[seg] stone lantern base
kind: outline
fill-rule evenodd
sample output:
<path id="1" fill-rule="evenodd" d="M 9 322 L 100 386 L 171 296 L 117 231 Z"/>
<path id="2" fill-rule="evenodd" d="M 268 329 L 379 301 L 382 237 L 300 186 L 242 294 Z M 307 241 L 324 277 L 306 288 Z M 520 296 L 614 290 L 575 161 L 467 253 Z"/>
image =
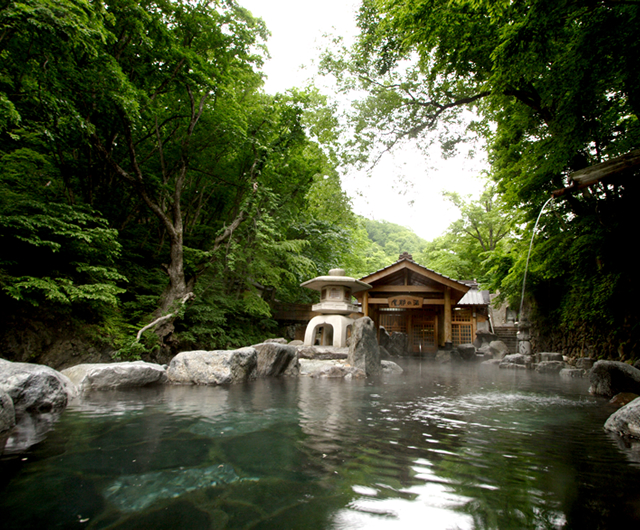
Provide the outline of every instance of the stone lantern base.
<path id="1" fill-rule="evenodd" d="M 347 328 L 354 323 L 354 319 L 341 315 L 337 315 L 320 315 L 311 319 L 306 329 L 304 341 L 304 346 L 313 346 L 315 341 L 316 331 L 319 326 L 326 325 L 331 325 L 333 329 L 333 346 L 337 348 L 342 348 L 347 346 Z M 327 343 L 322 345 L 329 346 Z"/>

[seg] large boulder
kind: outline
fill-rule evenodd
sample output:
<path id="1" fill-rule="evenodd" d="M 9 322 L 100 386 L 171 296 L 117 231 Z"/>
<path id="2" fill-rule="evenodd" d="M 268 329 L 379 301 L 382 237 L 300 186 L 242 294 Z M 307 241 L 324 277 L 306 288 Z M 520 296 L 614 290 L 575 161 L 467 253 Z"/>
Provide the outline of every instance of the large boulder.
<path id="1" fill-rule="evenodd" d="M 300 375 L 308 376 L 314 378 L 340 378 L 348 380 L 355 379 L 363 379 L 367 377 L 364 369 L 345 365 L 344 362 L 333 360 L 316 360 L 300 359 Z"/>
<path id="2" fill-rule="evenodd" d="M 596 361 L 594 359 L 586 357 L 582 357 L 584 358 L 578 358 L 575 362 L 575 366 L 577 369 L 586 370 L 586 371 L 591 370 Z"/>
<path id="3" fill-rule="evenodd" d="M 435 356 L 435 361 L 441 364 L 447 364 L 454 363 L 462 361 L 462 358 L 459 352 L 455 349 L 451 350 L 438 350 Z"/>
<path id="4" fill-rule="evenodd" d="M 380 354 L 376 334 L 376 328 L 374 322 L 368 317 L 364 317 L 355 321 L 352 327 L 352 332 L 347 361 L 351 366 L 364 370 L 367 376 L 378 375 L 381 371 Z"/>
<path id="5" fill-rule="evenodd" d="M 456 348 L 462 359 L 466 361 L 475 360 L 476 354 L 476 349 L 475 344 L 469 343 L 467 344 L 459 344 Z"/>
<path id="6" fill-rule="evenodd" d="M 633 367 L 625 363 L 616 361 L 598 361 L 594 365 L 590 373 L 590 381 L 591 385 L 589 391 L 593 394 L 607 397 L 611 397 L 621 392 L 632 392 L 640 395 L 640 370 Z"/>
<path id="7" fill-rule="evenodd" d="M 491 342 L 499 340 L 497 335 L 486 330 L 478 330 L 476 333 L 476 337 L 473 343 L 476 347 L 476 348 L 481 349 L 485 345 L 490 345 Z"/>
<path id="8" fill-rule="evenodd" d="M 20 416 L 23 412 L 33 412 L 37 413 L 63 410 L 67 405 L 69 400 L 74 397 L 77 391 L 74 384 L 65 376 L 59 372 L 47 366 L 27 363 L 15 363 L 0 359 L 0 389 L 7 393 L 12 400 L 16 415 Z"/>
<path id="9" fill-rule="evenodd" d="M 609 403 L 618 407 L 621 407 L 629 403 L 639 397 L 638 395 L 633 393 L 628 392 L 624 392 L 615 395 L 609 402 Z"/>
<path id="10" fill-rule="evenodd" d="M 562 361 L 554 360 L 546 360 L 538 363 L 535 368 L 536 372 L 541 373 L 558 373 L 562 370 L 568 366 Z"/>
<path id="11" fill-rule="evenodd" d="M 0 389 L 0 434 L 10 429 L 15 426 L 15 411 L 11 397 L 4 390 Z"/>
<path id="12" fill-rule="evenodd" d="M 489 351 L 491 355 L 494 359 L 501 359 L 505 357 L 505 356 L 509 354 L 509 349 L 503 341 L 499 340 L 494 340 L 489 343 Z"/>
<path id="13" fill-rule="evenodd" d="M 384 346 L 391 356 L 404 356 L 408 354 L 409 350 L 408 335 L 402 332 L 392 332 L 386 345 Z"/>
<path id="14" fill-rule="evenodd" d="M 520 364 L 524 365 L 528 362 L 530 362 L 531 358 L 522 354 L 509 354 L 502 358 L 502 363 L 508 364 L 506 363 Z"/>
<path id="15" fill-rule="evenodd" d="M 280 337 L 282 338 L 270 338 L 265 340 L 264 343 L 272 343 L 283 344 L 283 345 L 288 343 L 287 339 Z"/>
<path id="16" fill-rule="evenodd" d="M 622 436 L 628 436 L 636 438 L 640 438 L 640 399 L 635 399 L 619 409 L 608 418 L 604 426 L 605 430 L 615 433 Z"/>
<path id="17" fill-rule="evenodd" d="M 576 368 L 567 368 L 565 367 L 559 371 L 560 377 L 567 378 L 582 378 L 586 376 L 586 372 L 584 370 Z"/>
<path id="18" fill-rule="evenodd" d="M 348 356 L 348 348 L 337 348 L 330 346 L 302 346 L 297 348 L 298 359 L 332 360 L 346 360 Z"/>
<path id="19" fill-rule="evenodd" d="M 382 370 L 383 374 L 388 375 L 398 375 L 403 373 L 405 371 L 398 364 L 392 361 L 382 360 L 381 362 Z"/>
<path id="20" fill-rule="evenodd" d="M 253 380 L 257 377 L 257 352 L 255 348 L 249 347 L 236 350 L 224 351 L 220 350 L 214 351 L 206 351 L 200 350 L 180 353 L 173 358 L 167 370 L 167 377 L 170 382 L 181 384 L 216 385 L 243 382 Z"/>
<path id="21" fill-rule="evenodd" d="M 129 387 L 137 387 L 166 382 L 167 378 L 165 368 L 158 364 L 141 361 L 128 362 L 84 364 L 77 365 L 62 371 L 76 386 L 81 393 L 94 390 L 108 390 Z"/>
<path id="22" fill-rule="evenodd" d="M 257 376 L 262 377 L 286 375 L 299 375 L 298 349 L 294 346 L 278 343 L 272 341 L 259 344 L 254 346 L 257 352 Z"/>
<path id="23" fill-rule="evenodd" d="M 391 336 L 383 326 L 379 326 L 379 346 L 387 348 L 387 346 L 391 340 Z"/>

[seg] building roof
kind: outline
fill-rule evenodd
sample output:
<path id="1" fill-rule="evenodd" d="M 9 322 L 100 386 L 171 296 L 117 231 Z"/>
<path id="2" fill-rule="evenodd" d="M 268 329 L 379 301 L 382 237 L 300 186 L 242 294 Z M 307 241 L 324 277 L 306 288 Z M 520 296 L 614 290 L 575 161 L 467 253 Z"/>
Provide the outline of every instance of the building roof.
<path id="1" fill-rule="evenodd" d="M 390 265 L 361 278 L 360 281 L 370 283 L 375 281 L 390 274 L 403 265 L 411 264 L 413 269 L 446 285 L 464 293 L 470 288 L 470 285 L 462 281 L 455 280 L 447 276 L 425 267 L 414 261 L 411 255 L 405 252 L 401 254 L 396 262 Z"/>
<path id="2" fill-rule="evenodd" d="M 431 280 L 445 285 L 450 287 L 459 293 L 455 298 L 459 298 L 455 305 L 460 306 L 484 306 L 489 305 L 490 301 L 489 296 L 489 291 L 478 291 L 478 283 L 474 280 L 455 280 L 447 276 L 427 268 L 414 261 L 411 255 L 405 252 L 399 256 L 399 259 L 394 263 L 359 279 L 368 283 L 373 283 L 388 278 L 395 273 L 403 268 L 409 268 L 415 273 L 425 276 Z"/>
<path id="3" fill-rule="evenodd" d="M 462 298 L 457 304 L 459 306 L 472 306 L 489 305 L 490 302 L 489 291 L 485 290 L 481 291 L 474 287 L 472 287 Z"/>

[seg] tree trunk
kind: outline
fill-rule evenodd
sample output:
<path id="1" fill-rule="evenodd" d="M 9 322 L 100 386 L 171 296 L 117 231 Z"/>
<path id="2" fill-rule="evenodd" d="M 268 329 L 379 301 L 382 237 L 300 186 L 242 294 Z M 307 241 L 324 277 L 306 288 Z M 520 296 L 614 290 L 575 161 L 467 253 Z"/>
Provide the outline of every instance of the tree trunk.
<path id="1" fill-rule="evenodd" d="M 153 313 L 152 318 L 156 319 L 171 313 L 177 313 L 181 305 L 189 299 L 187 295 L 191 294 L 193 286 L 189 290 L 184 273 L 183 258 L 183 237 L 182 230 L 178 230 L 170 239 L 170 262 L 166 268 L 169 279 L 169 283 L 161 296 L 159 306 Z M 168 318 L 156 327 L 155 332 L 163 342 L 175 330 L 174 323 L 175 318 Z"/>

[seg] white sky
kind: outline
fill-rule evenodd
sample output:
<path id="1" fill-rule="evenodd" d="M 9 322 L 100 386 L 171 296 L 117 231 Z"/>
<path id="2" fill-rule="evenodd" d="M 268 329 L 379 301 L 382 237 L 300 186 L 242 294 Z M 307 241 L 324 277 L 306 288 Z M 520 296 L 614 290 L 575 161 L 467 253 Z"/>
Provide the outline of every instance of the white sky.
<path id="1" fill-rule="evenodd" d="M 487 167 L 483 151 L 471 160 L 462 155 L 445 161 L 440 157 L 438 148 L 430 150 L 428 159 L 414 148 L 407 147 L 383 158 L 371 172 L 345 169 L 342 179 L 344 190 L 352 197 L 354 211 L 371 219 L 385 220 L 409 227 L 428 241 L 441 234 L 458 216 L 458 211 L 442 199 L 442 191 L 451 191 L 478 196 L 484 182 L 476 176 Z M 265 88 L 269 93 L 282 92 L 289 88 L 304 86 L 315 72 L 315 62 L 323 46 L 323 34 L 341 35 L 348 43 L 356 35 L 355 16 L 360 1 L 355 0 L 326 0 L 322 2 L 299 0 L 239 0 L 239 3 L 264 20 L 272 36 L 267 43 L 271 58 L 263 68 L 268 77 Z"/>

